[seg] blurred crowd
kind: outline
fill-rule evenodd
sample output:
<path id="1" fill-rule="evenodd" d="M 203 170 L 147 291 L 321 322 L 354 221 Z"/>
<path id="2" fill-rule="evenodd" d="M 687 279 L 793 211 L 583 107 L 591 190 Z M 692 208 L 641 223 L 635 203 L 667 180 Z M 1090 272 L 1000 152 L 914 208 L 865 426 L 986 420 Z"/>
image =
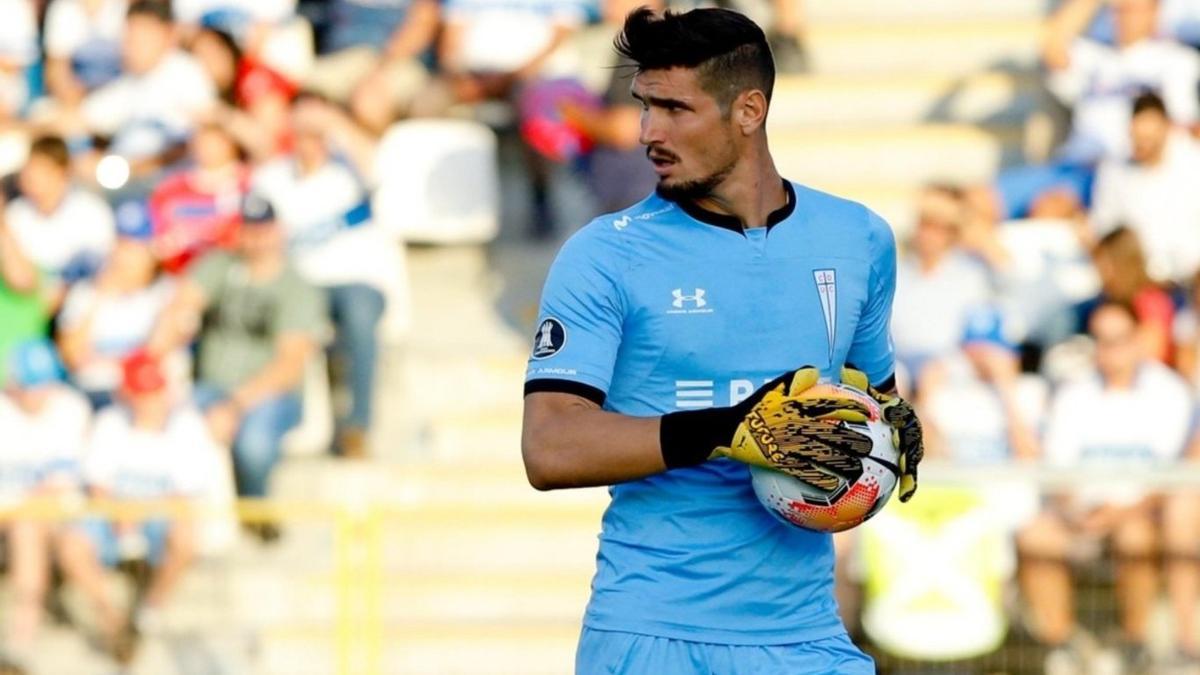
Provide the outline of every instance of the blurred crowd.
<path id="1" fill-rule="evenodd" d="M 1200 577 L 1200 497 L 1194 489 L 1164 495 L 1144 486 L 1092 485 L 1087 471 L 1136 477 L 1138 469 L 1165 469 L 1200 460 L 1200 428 L 1196 427 L 1200 293 L 1200 59 L 1200 3 L 1177 0 L 1064 0 L 1046 20 L 1041 47 L 1045 87 L 1068 115 L 1061 141 L 1043 162 L 1004 169 L 990 185 L 930 185 L 919 195 L 916 224 L 902 252 L 892 329 L 904 388 L 916 400 L 926 427 L 929 456 L 963 467 L 1041 466 L 1078 473 L 1072 489 L 1030 490 L 1028 484 L 1003 485 L 995 494 L 932 491 L 928 500 L 958 515 L 922 534 L 962 565 L 954 575 L 976 590 L 959 594 L 958 608 L 988 627 L 1003 622 L 1005 596 L 993 583 L 1016 571 L 1025 627 L 1046 652 L 1045 673 L 1100 672 L 1097 641 L 1123 672 L 1200 672 L 1196 617 Z M 1099 550 L 1110 553 L 1118 617 L 1111 634 L 1077 618 L 1074 576 Z M 1174 630 L 1165 649 L 1153 650 L 1152 616 L 1165 583 Z M 973 632 L 960 656 L 979 655 L 997 647 L 1004 631 Z M 969 558 L 963 543 L 985 551 L 982 532 L 996 532 L 1001 556 Z M 915 651 L 946 659 L 945 646 L 928 645 Z M 951 520 L 977 529 L 949 535 Z M 937 610 L 924 607 L 912 615 L 934 621 Z M 916 518 L 931 522 L 947 516 L 927 511 Z M 1014 552 L 1016 566 L 996 565 Z M 915 619 L 911 632 L 930 628 Z M 904 637 L 883 636 L 894 645 Z"/>
<path id="2" fill-rule="evenodd" d="M 409 146 L 393 142 L 382 159 L 387 134 L 419 120 L 466 120 L 522 148 L 516 167 L 528 175 L 529 235 L 544 238 L 565 227 L 549 199 L 554 167 L 586 157 L 591 212 L 626 206 L 649 191 L 653 177 L 637 148 L 638 110 L 626 94 L 628 72 L 611 69 L 613 25 L 642 2 L 599 0 L 0 0 L 0 425 L 0 497 L 7 508 L 87 495 L 111 503 L 194 504 L 203 499 L 266 496 L 286 438 L 306 414 L 303 391 L 315 365 L 342 392 L 328 452 L 350 459 L 367 456 L 377 364 L 388 313 L 402 313 L 407 286 L 400 229 L 381 223 L 372 206 L 384 181 L 379 166 L 407 162 Z M 12 611 L 5 610 L 1 670 L 28 657 L 46 604 L 52 560 L 91 603 L 100 642 L 117 661 L 129 661 L 139 631 L 152 630 L 181 574 L 206 547 L 203 528 L 174 510 L 171 518 L 93 518 L 61 525 L 29 515 L 5 521 Z M 794 1 L 749 0 L 733 3 L 772 27 L 772 39 L 797 70 L 804 67 L 801 17 Z M 127 610 L 110 595 L 103 568 L 140 558 L 153 569 L 136 603 Z M 278 525 L 268 522 L 246 527 L 265 543 L 279 537 Z"/>

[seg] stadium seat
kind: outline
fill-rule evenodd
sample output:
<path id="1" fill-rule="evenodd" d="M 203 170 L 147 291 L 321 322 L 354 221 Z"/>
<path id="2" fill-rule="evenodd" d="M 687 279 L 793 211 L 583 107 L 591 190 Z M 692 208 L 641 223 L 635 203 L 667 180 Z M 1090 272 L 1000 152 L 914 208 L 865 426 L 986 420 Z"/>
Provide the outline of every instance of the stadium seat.
<path id="1" fill-rule="evenodd" d="M 374 170 L 379 182 L 373 203 L 376 220 L 403 241 L 432 244 L 484 243 L 495 238 L 499 225 L 499 199 L 496 137 L 488 127 L 474 122 L 458 120 L 415 120 L 401 122 L 390 128 L 381 139 Z"/>

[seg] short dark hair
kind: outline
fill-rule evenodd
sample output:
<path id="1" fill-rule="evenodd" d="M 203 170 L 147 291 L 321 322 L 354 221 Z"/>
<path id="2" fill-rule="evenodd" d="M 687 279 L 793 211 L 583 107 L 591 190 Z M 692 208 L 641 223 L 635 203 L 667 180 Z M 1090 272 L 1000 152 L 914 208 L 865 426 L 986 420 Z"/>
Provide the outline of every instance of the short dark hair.
<path id="1" fill-rule="evenodd" d="M 1155 111 L 1164 117 L 1169 117 L 1165 104 L 1160 95 L 1153 91 L 1144 91 L 1133 100 L 1132 109 L 1132 114 L 1135 116 L 1145 111 Z"/>
<path id="2" fill-rule="evenodd" d="M 770 102 L 775 79 L 775 64 L 763 30 L 749 18 L 732 10 L 703 8 L 681 13 L 668 11 L 660 15 L 645 6 L 628 14 L 621 32 L 614 41 L 616 52 L 636 64 L 638 72 L 679 67 L 697 70 L 701 86 L 727 111 L 736 96 L 749 89 L 760 89 Z"/>
<path id="3" fill-rule="evenodd" d="M 69 150 L 65 142 L 59 135 L 44 135 L 36 138 L 31 144 L 29 152 L 30 156 L 37 155 L 48 159 L 64 170 L 68 168 L 70 160 Z"/>
<path id="4" fill-rule="evenodd" d="M 126 14 L 126 18 L 130 18 L 136 16 L 145 16 L 157 19 L 161 22 L 169 24 L 173 22 L 174 19 L 170 1 L 164 0 L 136 0 L 129 5 Z"/>

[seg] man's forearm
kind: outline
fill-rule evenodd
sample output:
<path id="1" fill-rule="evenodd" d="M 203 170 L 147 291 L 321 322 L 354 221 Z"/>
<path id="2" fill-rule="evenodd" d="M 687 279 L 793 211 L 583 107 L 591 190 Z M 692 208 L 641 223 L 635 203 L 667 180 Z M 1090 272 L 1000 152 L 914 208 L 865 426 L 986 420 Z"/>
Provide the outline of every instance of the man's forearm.
<path id="1" fill-rule="evenodd" d="M 643 418 L 626 416 L 602 410 L 596 407 L 574 406 L 569 410 L 538 410 L 536 405 L 526 405 L 522 449 L 530 484 L 541 490 L 609 485 L 642 478 L 667 470 L 659 443 L 660 417 Z M 534 393 L 529 398 L 555 395 Z"/>

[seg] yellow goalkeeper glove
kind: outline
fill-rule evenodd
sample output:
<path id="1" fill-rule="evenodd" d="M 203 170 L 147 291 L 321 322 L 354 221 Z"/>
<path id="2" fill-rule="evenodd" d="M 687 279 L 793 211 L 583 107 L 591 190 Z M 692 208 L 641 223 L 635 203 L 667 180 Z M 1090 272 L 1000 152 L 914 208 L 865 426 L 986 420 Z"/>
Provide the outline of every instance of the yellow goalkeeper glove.
<path id="1" fill-rule="evenodd" d="M 861 403 L 847 398 L 805 397 L 804 393 L 819 381 L 819 370 L 806 367 L 785 374 L 768 383 L 736 406 L 670 413 L 662 417 L 660 437 L 664 460 L 669 468 L 695 465 L 712 458 L 728 457 L 747 464 L 780 471 L 825 489 L 835 488 L 840 476 L 853 477 L 860 466 L 860 458 L 870 453 L 872 442 L 868 436 L 838 422 L 866 422 L 869 412 Z"/>
<path id="2" fill-rule="evenodd" d="M 921 424 L 911 404 L 896 395 L 881 392 L 870 385 L 868 377 L 861 371 L 849 366 L 842 369 L 841 382 L 866 392 L 880 404 L 884 420 L 893 428 L 893 442 L 899 452 L 900 483 L 899 497 L 902 502 L 906 502 L 916 493 L 918 466 L 923 457 L 923 434 Z"/>

